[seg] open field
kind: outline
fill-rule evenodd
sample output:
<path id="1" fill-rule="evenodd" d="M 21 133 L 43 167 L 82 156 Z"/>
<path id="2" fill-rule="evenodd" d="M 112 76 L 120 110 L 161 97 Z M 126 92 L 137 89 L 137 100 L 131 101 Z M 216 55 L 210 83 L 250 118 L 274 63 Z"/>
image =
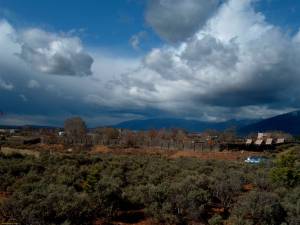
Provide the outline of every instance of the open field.
<path id="1" fill-rule="evenodd" d="M 25 149 L 21 149 L 6 147 L 2 147 L 1 150 L 2 153 L 8 155 L 17 153 L 23 155 L 33 156 L 38 157 L 40 156 L 40 152 L 33 150 Z"/>
<path id="2" fill-rule="evenodd" d="M 105 154 L 109 153 L 119 155 L 153 155 L 164 156 L 168 158 L 174 159 L 183 157 L 190 158 L 198 158 L 204 160 L 219 160 L 238 161 L 242 161 L 250 156 L 257 155 L 261 156 L 269 153 L 260 152 L 242 151 L 238 151 L 208 152 L 193 151 L 185 150 L 180 151 L 176 150 L 170 150 L 150 149 L 111 149 L 105 146 L 97 145 L 92 150 L 89 154 Z"/>
<path id="3" fill-rule="evenodd" d="M 271 154 L 269 153 L 260 152 L 242 151 L 224 151 L 220 152 L 216 151 L 204 151 L 178 150 L 162 150 L 158 148 L 140 148 L 136 149 L 132 148 L 124 149 L 116 148 L 110 148 L 106 146 L 100 145 L 96 145 L 90 150 L 92 151 L 87 150 L 87 153 L 93 155 L 102 154 L 125 155 L 140 155 L 161 156 L 172 159 L 181 158 L 196 158 L 204 160 L 215 160 L 238 161 L 242 161 L 250 156 L 257 155 L 261 156 Z M 1 151 L 5 154 L 9 154 L 18 153 L 24 155 L 39 157 L 42 152 L 49 152 L 52 154 L 68 154 L 71 148 L 67 149 L 60 145 L 47 145 L 43 144 L 43 145 L 34 146 L 30 149 L 31 148 L 25 149 L 14 148 L 8 147 L 2 147 Z"/>

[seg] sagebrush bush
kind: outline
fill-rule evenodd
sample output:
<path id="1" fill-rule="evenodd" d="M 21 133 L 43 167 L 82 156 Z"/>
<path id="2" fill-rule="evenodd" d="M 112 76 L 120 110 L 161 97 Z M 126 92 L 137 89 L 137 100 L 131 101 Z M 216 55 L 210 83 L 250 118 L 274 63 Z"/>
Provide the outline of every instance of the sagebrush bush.
<path id="1" fill-rule="evenodd" d="M 0 192 L 8 192 L 12 194 L 8 199 L 1 202 L 1 210 L 6 216 L 14 218 L 21 224 L 37 224 L 41 225 L 64 224 L 92 224 L 96 219 L 113 220 L 121 211 L 140 210 L 160 224 L 187 224 L 191 221 L 208 224 L 226 224 L 228 219 L 231 224 L 275 224 L 285 223 L 293 225 L 299 224 L 299 201 L 300 197 L 299 182 L 297 175 L 299 171 L 299 155 L 294 152 L 280 157 L 273 166 L 251 166 L 235 162 L 213 161 L 206 161 L 190 158 L 182 158 L 173 160 L 159 156 L 139 155 L 130 156 L 105 154 L 96 156 L 89 156 L 84 154 L 64 155 L 51 155 L 44 153 L 38 158 L 15 155 L 7 156 L 0 154 Z M 285 167 L 294 172 L 292 177 L 285 172 Z"/>

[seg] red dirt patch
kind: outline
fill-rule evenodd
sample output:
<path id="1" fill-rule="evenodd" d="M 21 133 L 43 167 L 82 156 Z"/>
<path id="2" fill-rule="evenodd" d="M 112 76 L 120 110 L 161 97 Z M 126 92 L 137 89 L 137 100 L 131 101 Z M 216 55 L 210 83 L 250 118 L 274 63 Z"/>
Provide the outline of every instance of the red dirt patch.
<path id="1" fill-rule="evenodd" d="M 0 203 L 3 201 L 7 200 L 11 195 L 11 193 L 7 192 L 0 192 Z M 1 213 L 0 216 L 1 218 Z"/>
<path id="2" fill-rule="evenodd" d="M 248 192 L 254 189 L 254 185 L 252 184 L 246 184 L 244 185 L 243 186 L 243 191 Z"/>
<path id="3" fill-rule="evenodd" d="M 111 148 L 110 150 L 107 146 L 101 145 L 95 145 L 90 152 L 90 154 L 104 153 L 108 153 L 111 152 Z"/>
<path id="4" fill-rule="evenodd" d="M 170 150 L 164 150 L 152 148 L 132 149 L 111 149 L 105 146 L 98 145 L 93 148 L 90 154 L 101 154 L 110 153 L 118 155 L 151 155 L 164 156 L 173 159 L 184 157 L 191 158 L 198 158 L 204 160 L 217 160 L 240 161 L 244 161 L 247 157 L 255 155 L 264 155 L 264 153 L 253 152 L 247 151 L 234 151 L 212 152 L 204 152 L 185 150 L 186 151 Z"/>
<path id="5" fill-rule="evenodd" d="M 93 224 L 96 225 L 151 225 L 156 224 L 150 219 L 146 219 L 146 220 L 135 223 L 130 223 L 114 222 L 108 223 L 104 221 L 100 220 L 97 221 Z"/>
<path id="6" fill-rule="evenodd" d="M 197 158 L 205 160 L 222 160 L 237 161 L 241 161 L 248 157 L 249 156 L 256 155 L 260 155 L 263 153 L 251 152 L 246 152 L 240 151 L 234 152 L 230 151 L 216 152 L 203 152 L 183 151 L 179 151 L 170 156 L 170 158 L 190 157 L 192 157 Z"/>

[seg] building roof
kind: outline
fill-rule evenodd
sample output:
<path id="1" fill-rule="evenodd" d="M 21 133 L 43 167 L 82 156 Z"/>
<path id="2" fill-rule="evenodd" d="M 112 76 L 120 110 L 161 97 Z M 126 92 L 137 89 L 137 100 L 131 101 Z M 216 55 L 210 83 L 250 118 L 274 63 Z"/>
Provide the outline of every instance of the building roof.
<path id="1" fill-rule="evenodd" d="M 258 134 L 257 138 L 260 139 L 262 139 L 264 137 L 264 133 L 258 133 Z"/>
<path id="2" fill-rule="evenodd" d="M 255 142 L 256 145 L 262 145 L 263 141 L 262 139 L 257 139 Z"/>
<path id="3" fill-rule="evenodd" d="M 251 143 L 252 145 L 253 140 L 251 139 L 247 139 L 246 142 L 246 144 L 250 145 Z"/>
<path id="4" fill-rule="evenodd" d="M 270 138 L 271 137 L 271 133 L 258 133 L 257 139 Z"/>
<path id="5" fill-rule="evenodd" d="M 272 138 L 268 138 L 266 141 L 266 145 L 272 145 L 273 141 L 273 139 Z"/>
<path id="6" fill-rule="evenodd" d="M 276 144 L 281 144 L 285 142 L 285 139 L 283 138 L 278 138 L 276 142 Z"/>

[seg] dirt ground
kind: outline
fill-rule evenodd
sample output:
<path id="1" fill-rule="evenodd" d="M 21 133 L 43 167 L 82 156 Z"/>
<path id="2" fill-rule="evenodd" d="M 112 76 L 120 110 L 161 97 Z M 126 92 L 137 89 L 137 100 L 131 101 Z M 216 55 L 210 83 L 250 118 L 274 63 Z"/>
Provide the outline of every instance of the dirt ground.
<path id="1" fill-rule="evenodd" d="M 178 151 L 170 156 L 170 158 L 188 157 L 192 157 L 201 159 L 206 160 L 223 160 L 236 161 L 240 161 L 245 159 L 250 156 L 257 155 L 264 155 L 264 153 L 253 152 L 243 151 L 233 151 L 213 152 L 202 152 L 184 151 Z"/>
<path id="2" fill-rule="evenodd" d="M 0 151 L 4 154 L 8 155 L 11 154 L 17 153 L 19 154 L 32 156 L 39 157 L 40 153 L 34 150 L 23 149 L 19 149 L 7 147 L 2 147 Z"/>
<path id="3" fill-rule="evenodd" d="M 103 154 L 110 153 L 118 155 L 152 155 L 165 156 L 172 159 L 181 158 L 179 157 L 198 158 L 204 160 L 220 160 L 239 161 L 244 161 L 247 157 L 255 155 L 264 155 L 266 154 L 261 152 L 239 151 L 234 151 L 212 152 L 205 152 L 195 151 L 183 150 L 185 151 L 172 150 L 148 149 L 111 149 L 105 146 L 99 146 L 94 147 L 90 153 L 91 154 Z"/>
<path id="4" fill-rule="evenodd" d="M 117 222 L 112 222 L 108 223 L 104 221 L 99 220 L 95 222 L 95 224 L 93 225 L 151 225 L 156 224 L 150 219 L 146 219 L 135 223 L 131 223 Z"/>
<path id="5" fill-rule="evenodd" d="M 106 146 L 101 145 L 97 145 L 92 147 L 91 151 L 87 151 L 87 153 L 92 155 L 103 154 L 128 155 L 148 155 L 161 156 L 173 159 L 184 157 L 191 158 L 198 158 L 204 160 L 217 160 L 240 161 L 244 161 L 247 157 L 255 155 L 262 156 L 267 154 L 262 152 L 238 151 L 224 151 L 220 152 L 214 151 L 209 151 L 200 152 L 202 151 L 182 150 L 162 150 L 159 148 L 131 148 L 127 149 L 115 148 L 110 148 Z M 6 154 L 17 152 L 26 155 L 33 155 L 39 157 L 41 151 L 49 151 L 52 153 L 65 153 L 69 151 L 62 145 L 41 145 L 41 144 L 30 149 L 33 150 L 25 149 L 18 149 L 6 147 L 2 147 L 1 151 Z"/>
<path id="6" fill-rule="evenodd" d="M 1 202 L 7 199 L 8 199 L 11 194 L 12 193 L 4 192 L 0 192 L 0 205 L 1 203 Z"/>

